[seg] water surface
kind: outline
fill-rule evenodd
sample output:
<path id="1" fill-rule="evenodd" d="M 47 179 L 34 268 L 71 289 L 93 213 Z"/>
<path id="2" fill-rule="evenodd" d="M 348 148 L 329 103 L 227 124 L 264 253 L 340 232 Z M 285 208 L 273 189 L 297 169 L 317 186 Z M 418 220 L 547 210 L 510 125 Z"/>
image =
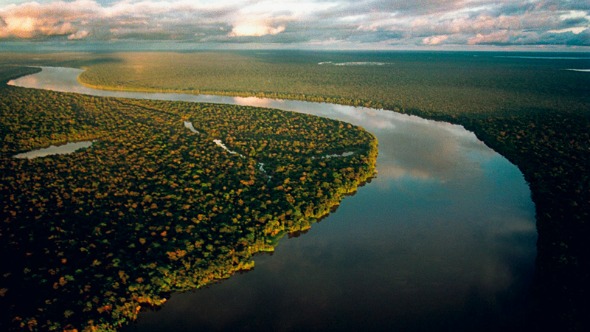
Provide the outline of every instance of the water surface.
<path id="1" fill-rule="evenodd" d="M 80 142 L 71 142 L 61 145 L 52 145 L 46 148 L 37 149 L 26 152 L 21 153 L 13 156 L 14 158 L 27 159 L 31 159 L 53 155 L 65 154 L 69 154 L 74 152 L 80 149 L 90 147 L 94 141 L 82 141 Z"/>
<path id="2" fill-rule="evenodd" d="M 344 199 L 339 209 L 300 237 L 282 240 L 273 255 L 257 255 L 255 270 L 197 291 L 173 295 L 161 310 L 141 314 L 137 323 L 126 329 L 130 331 L 284 330 L 386 330 L 401 329 L 405 331 L 484 330 L 518 325 L 528 299 L 528 291 L 534 266 L 536 234 L 534 212 L 529 189 L 518 169 L 462 127 L 381 110 L 296 101 L 158 93 L 138 93 L 95 90 L 80 86 L 76 78 L 82 70 L 66 68 L 43 68 L 43 72 L 9 82 L 15 85 L 104 96 L 237 104 L 276 108 L 328 117 L 359 125 L 376 135 L 379 141 L 378 176 L 355 195 Z"/>

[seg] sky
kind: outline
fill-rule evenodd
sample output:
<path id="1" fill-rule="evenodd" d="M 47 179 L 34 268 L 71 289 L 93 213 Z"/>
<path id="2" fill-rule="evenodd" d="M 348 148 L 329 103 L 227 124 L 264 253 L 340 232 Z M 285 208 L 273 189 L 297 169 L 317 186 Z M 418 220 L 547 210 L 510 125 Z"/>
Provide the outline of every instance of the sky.
<path id="1" fill-rule="evenodd" d="M 198 48 L 244 48 L 352 49 L 535 49 L 590 50 L 590 1 L 586 0 L 307 0 L 171 0 L 165 1 L 143 0 L 85 0 L 65 1 L 43 0 L 33 1 L 13 0 L 0 0 L 0 52 L 3 45 L 50 45 L 71 46 L 119 44 L 168 48 L 186 45 Z"/>

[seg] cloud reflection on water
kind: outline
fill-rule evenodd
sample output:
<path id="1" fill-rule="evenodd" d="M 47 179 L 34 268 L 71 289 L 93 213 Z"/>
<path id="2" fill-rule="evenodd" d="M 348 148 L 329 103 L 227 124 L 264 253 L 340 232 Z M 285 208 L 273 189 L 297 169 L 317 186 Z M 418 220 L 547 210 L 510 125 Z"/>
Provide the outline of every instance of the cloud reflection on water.
<path id="1" fill-rule="evenodd" d="M 405 177 L 443 182 L 460 178 L 471 172 L 477 171 L 478 163 L 472 160 L 489 158 L 493 153 L 471 133 L 458 126 L 440 122 L 436 122 L 393 112 L 361 107 L 355 107 L 323 103 L 314 103 L 286 100 L 280 100 L 251 97 L 230 97 L 163 93 L 147 94 L 139 92 L 128 92 L 97 90 L 82 86 L 76 78 L 83 70 L 70 68 L 50 67 L 42 67 L 43 71 L 37 74 L 23 77 L 9 82 L 10 85 L 105 96 L 139 98 L 148 98 L 164 100 L 179 100 L 199 102 L 225 103 L 284 109 L 341 120 L 360 126 L 375 134 L 380 142 L 380 153 L 378 165 L 379 177 L 393 180 Z"/>
<path id="2" fill-rule="evenodd" d="M 507 309 L 501 302 L 520 297 L 518 283 L 530 277 L 535 251 L 534 209 L 526 183 L 517 168 L 476 139 L 475 135 L 458 126 L 385 111 L 336 105 L 293 101 L 175 94 L 126 93 L 81 88 L 75 78 L 81 70 L 45 68 L 39 75 L 17 80 L 12 84 L 83 92 L 96 95 L 222 103 L 248 103 L 252 105 L 283 109 L 333 118 L 364 127 L 379 139 L 378 177 L 354 196 L 346 198 L 338 210 L 297 241 L 282 241 L 274 255 L 256 257 L 256 270 L 192 294 L 175 295 L 160 312 L 140 316 L 139 330 L 194 330 L 204 327 L 229 330 L 266 328 L 303 330 L 336 328 L 386 330 L 412 328 L 420 330 L 441 329 L 454 330 L 457 324 L 473 323 L 478 326 L 496 323 L 496 310 Z M 68 76 L 59 85 L 53 77 Z M 39 83 L 48 74 L 46 83 Z"/>

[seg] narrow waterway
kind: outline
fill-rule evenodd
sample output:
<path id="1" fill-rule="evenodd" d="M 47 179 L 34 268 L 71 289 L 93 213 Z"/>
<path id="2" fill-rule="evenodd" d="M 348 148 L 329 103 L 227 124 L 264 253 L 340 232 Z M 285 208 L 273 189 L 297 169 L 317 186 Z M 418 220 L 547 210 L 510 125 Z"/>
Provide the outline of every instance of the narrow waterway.
<path id="1" fill-rule="evenodd" d="M 407 331 L 488 330 L 517 324 L 526 306 L 534 266 L 536 234 L 534 212 L 529 189 L 518 169 L 462 127 L 381 110 L 308 102 L 163 93 L 139 93 L 96 90 L 81 86 L 77 80 L 79 69 L 44 67 L 42 72 L 11 81 L 11 85 L 102 96 L 235 104 L 275 108 L 323 116 L 359 125 L 376 135 L 379 141 L 378 176 L 353 196 L 345 198 L 338 210 L 300 237 L 282 240 L 273 255 L 256 256 L 256 269 L 198 291 L 173 295 L 160 311 L 143 313 L 136 324 L 126 328 L 130 331 L 263 330 L 281 331 L 324 330 L 402 330 Z"/>

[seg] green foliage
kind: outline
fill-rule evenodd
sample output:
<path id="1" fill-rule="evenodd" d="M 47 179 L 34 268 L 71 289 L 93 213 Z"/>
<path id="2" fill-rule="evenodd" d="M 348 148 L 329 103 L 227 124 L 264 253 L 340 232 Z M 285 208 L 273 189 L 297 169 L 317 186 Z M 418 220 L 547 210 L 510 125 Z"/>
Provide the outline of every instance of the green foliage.
<path id="1" fill-rule="evenodd" d="M 587 299 L 590 264 L 590 246 L 586 245 L 590 234 L 590 184 L 588 179 L 590 160 L 589 142 L 590 74 L 563 70 L 569 68 L 587 68 L 587 60 L 559 60 L 511 59 L 505 55 L 520 55 L 511 53 L 397 52 L 290 52 L 273 51 L 261 53 L 255 51 L 215 53 L 201 52 L 187 53 L 55 54 L 0 54 L 0 63 L 52 64 L 58 65 L 69 61 L 69 65 L 89 66 L 81 78 L 82 83 L 103 88 L 151 91 L 176 91 L 241 96 L 255 96 L 329 102 L 382 108 L 460 124 L 473 131 L 487 144 L 516 164 L 522 171 L 530 184 L 536 206 L 539 235 L 537 288 L 542 290 L 543 302 L 551 308 L 542 311 L 539 316 L 563 315 L 562 322 L 573 322 L 588 311 Z M 355 61 L 387 63 L 383 66 L 334 66 Z M 317 65 L 328 60 L 333 64 Z M 581 59 L 589 55 L 580 53 Z M 294 211 L 298 215 L 304 211 Z"/>
<path id="2" fill-rule="evenodd" d="M 84 83 L 107 88 L 122 88 L 133 90 L 177 90 L 186 92 L 269 97 L 327 102 L 381 108 L 464 125 L 490 146 L 516 164 L 530 184 L 537 211 L 537 223 L 539 232 L 537 285 L 541 306 L 539 316 L 551 317 L 560 316 L 556 330 L 576 323 L 589 311 L 587 282 L 590 278 L 590 247 L 586 241 L 590 236 L 590 136 L 590 75 L 565 69 L 588 67 L 587 53 L 565 55 L 548 53 L 543 56 L 562 58 L 558 60 L 534 59 L 515 59 L 510 56 L 531 54 L 482 52 L 478 53 L 430 52 L 324 52 L 271 51 L 263 53 L 249 52 L 215 54 L 203 53 L 172 53 L 117 54 L 118 61 L 92 66 L 81 78 Z M 355 62 L 383 63 L 384 65 L 349 65 Z"/>
<path id="3" fill-rule="evenodd" d="M 108 56 L 117 60 L 91 65 L 80 77 L 81 83 L 107 89 L 153 91 L 177 91 L 192 93 L 265 97 L 317 101 L 402 111 L 413 110 L 449 114 L 517 113 L 525 109 L 564 109 L 588 111 L 587 75 L 562 70 L 569 67 L 575 67 L 577 63 L 561 62 L 564 67 L 555 67 L 545 60 L 516 61 L 501 57 L 505 53 L 353 52 L 289 52 L 271 51 L 264 54 L 253 52 L 137 53 L 119 53 Z M 350 65 L 358 62 L 379 63 L 384 65 Z M 328 60 L 333 64 L 318 64 Z"/>
<path id="4" fill-rule="evenodd" d="M 236 106 L 103 98 L 1 86 L 0 91 L 0 139 L 3 143 L 0 158 L 0 247 L 3 262 L 16 262 L 2 265 L 0 273 L 2 328 L 19 330 L 113 330 L 135 319 L 141 308 L 162 305 L 169 293 L 198 288 L 253 266 L 252 255 L 262 251 L 272 251 L 282 236 L 308 228 L 374 174 L 377 149 L 375 137 L 360 128 L 322 118 L 275 110 Z M 16 153 L 49 145 L 90 139 L 96 140 L 91 147 L 68 155 L 56 155 L 28 160 L 11 158 Z M 322 155 L 355 152 L 348 157 L 321 159 Z M 217 138 L 236 154 L 231 154 L 213 143 Z M 185 129 L 184 121 L 191 121 L 198 133 Z"/>
<path id="5" fill-rule="evenodd" d="M 31 74 L 39 72 L 41 70 L 38 68 L 29 67 L 11 66 L 0 66 L 0 84 L 4 84 L 11 80 L 22 76 Z"/>

